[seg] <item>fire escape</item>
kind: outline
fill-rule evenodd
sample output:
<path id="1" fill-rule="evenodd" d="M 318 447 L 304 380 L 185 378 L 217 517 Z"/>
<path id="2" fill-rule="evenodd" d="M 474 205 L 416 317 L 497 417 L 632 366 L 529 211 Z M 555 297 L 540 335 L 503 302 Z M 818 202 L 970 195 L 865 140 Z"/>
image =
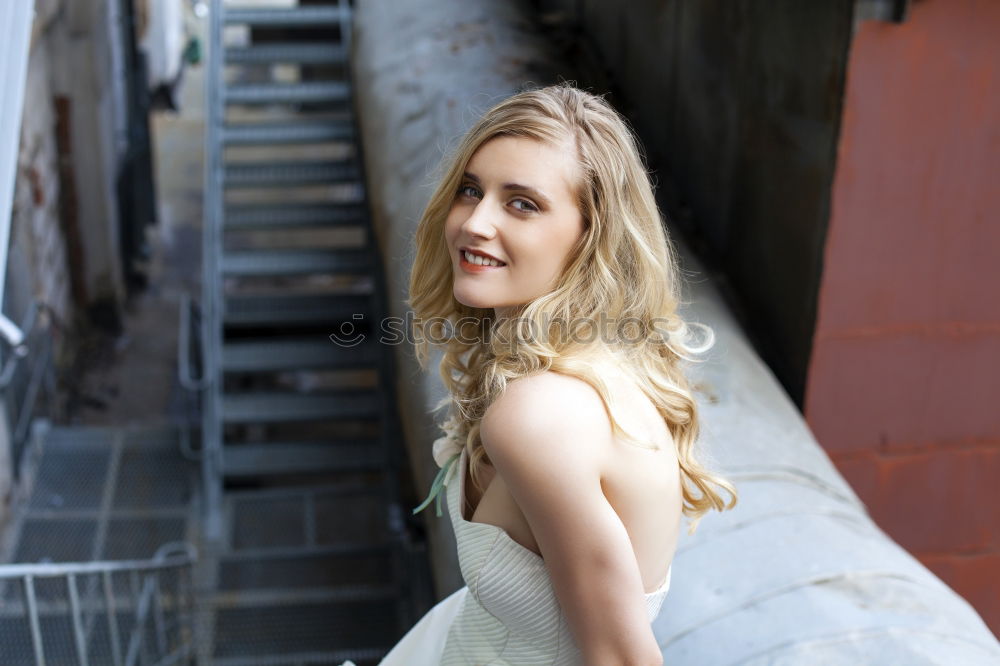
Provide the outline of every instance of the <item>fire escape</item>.
<path id="1" fill-rule="evenodd" d="M 378 342 L 379 322 L 386 312 L 380 258 L 369 222 L 349 77 L 351 4 L 228 3 L 212 0 L 207 43 L 202 293 L 200 299 L 184 298 L 180 315 L 178 378 L 194 405 L 190 427 L 84 429 L 36 423 L 30 457 L 35 468 L 3 552 L 8 565 L 0 566 L 0 664 L 202 664 L 247 665 L 376 663 L 414 621 L 426 578 L 421 546 L 409 540 L 397 491 L 402 452 L 396 414 L 391 348 Z M 23 341 L 7 340 L 12 364 L 27 355 Z"/>

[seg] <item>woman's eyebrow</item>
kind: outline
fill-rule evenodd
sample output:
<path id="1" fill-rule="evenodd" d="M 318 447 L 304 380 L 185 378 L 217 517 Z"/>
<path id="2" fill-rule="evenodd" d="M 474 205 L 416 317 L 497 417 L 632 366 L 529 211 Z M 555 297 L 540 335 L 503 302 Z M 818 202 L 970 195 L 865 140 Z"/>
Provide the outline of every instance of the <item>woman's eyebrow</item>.
<path id="1" fill-rule="evenodd" d="M 530 186 L 509 182 L 501 185 L 501 189 L 508 191 L 522 191 L 531 194 L 539 199 L 546 205 L 551 205 L 551 199 L 538 189 Z M 481 186 L 483 184 L 477 175 L 467 171 L 463 173 L 463 177 Z"/>

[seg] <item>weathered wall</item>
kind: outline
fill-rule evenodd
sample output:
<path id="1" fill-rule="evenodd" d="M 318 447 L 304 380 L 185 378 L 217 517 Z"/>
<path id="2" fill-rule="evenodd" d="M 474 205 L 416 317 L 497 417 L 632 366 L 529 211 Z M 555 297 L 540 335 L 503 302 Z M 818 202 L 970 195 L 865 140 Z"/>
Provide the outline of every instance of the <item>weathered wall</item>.
<path id="1" fill-rule="evenodd" d="M 851 30 L 851 2 L 720 0 L 685 2 L 678 0 L 638 0 L 626 3 L 600 0 L 538 0 L 544 9 L 561 9 L 593 43 L 616 82 L 621 105 L 644 138 L 650 161 L 662 180 L 672 180 L 679 196 L 674 210 L 690 210 L 693 216 L 677 215 L 676 222 L 700 248 L 712 268 L 721 271 L 758 350 L 797 404 L 801 404 L 811 345 L 840 109 L 845 53 Z"/>
<path id="2" fill-rule="evenodd" d="M 61 226 L 60 209 L 60 158 L 57 145 L 57 119 L 51 86 L 52 66 L 50 33 L 38 31 L 30 52 L 25 93 L 11 229 L 10 259 L 18 270 L 11 270 L 8 287 L 12 300 L 8 311 L 18 322 L 30 300 L 41 300 L 49 304 L 63 321 L 70 320 L 72 305 L 65 236 Z M 45 22 L 47 17 L 44 13 L 35 19 L 37 23 Z"/>
<path id="3" fill-rule="evenodd" d="M 718 343 L 706 362 L 694 371 L 704 429 L 705 457 L 737 483 L 741 502 L 734 511 L 706 517 L 693 537 L 682 531 L 670 593 L 654 628 L 668 663 L 859 663 L 875 656 L 888 663 L 988 664 L 1000 660 L 1000 647 L 969 605 L 881 532 L 812 436 L 797 409 L 750 344 L 698 262 L 681 242 L 684 269 L 697 277 L 688 296 L 694 304 L 685 316 L 714 327 Z M 432 169 L 448 145 L 475 119 L 475 113 L 527 81 L 551 81 L 530 63 L 543 63 L 555 74 L 574 79 L 574 64 L 554 65 L 546 54 L 547 44 L 532 31 L 538 19 L 515 4 L 498 0 L 365 0 L 358 5 L 353 68 L 370 199 L 386 268 L 392 314 L 402 317 L 412 254 L 412 235 L 433 183 Z M 413 363 L 409 346 L 398 347 L 400 406 L 418 488 L 426 491 L 436 470 L 428 450 L 437 433 L 428 411 L 443 390 L 434 371 L 424 375 Z M 461 585 L 448 520 L 427 516 L 440 596 Z"/>
<path id="4" fill-rule="evenodd" d="M 391 316 L 405 318 L 409 275 L 413 256 L 412 233 L 435 184 L 433 172 L 447 149 L 488 106 L 509 94 L 526 80 L 544 81 L 553 77 L 553 64 L 517 2 L 497 0 L 470 3 L 459 0 L 398 3 L 387 0 L 367 0 L 358 4 L 353 38 L 355 97 L 361 121 L 368 191 L 376 234 L 386 268 L 387 300 Z M 400 411 L 415 482 L 421 494 L 428 490 L 438 469 L 431 456 L 430 443 L 441 434 L 435 423 L 445 418 L 428 412 L 445 393 L 433 363 L 430 374 L 422 373 L 412 353 L 412 344 L 396 347 Z M 425 512 L 439 595 L 462 585 L 455 555 L 454 538 L 446 518 L 437 519 L 432 508 Z"/>
<path id="5" fill-rule="evenodd" d="M 119 44 L 114 31 L 117 18 L 117 3 L 113 0 L 74 0 L 67 3 L 52 28 L 53 51 L 52 84 L 54 93 L 60 98 L 66 117 L 66 171 L 72 178 L 74 198 L 69 203 L 68 218 L 73 224 L 74 259 L 81 305 L 100 305 L 112 322 L 119 318 L 124 295 L 120 250 L 119 220 L 115 187 L 120 157 L 127 147 L 127 138 L 121 125 L 123 101 L 115 98 L 120 94 L 121 78 Z"/>
<path id="6" fill-rule="evenodd" d="M 861 22 L 851 47 L 832 207 L 806 408 L 807 419 L 824 446 L 885 530 L 975 605 L 996 633 L 1000 634 L 1000 380 L 1000 186 L 1000 4 L 964 0 L 916 2 L 904 24 Z"/>

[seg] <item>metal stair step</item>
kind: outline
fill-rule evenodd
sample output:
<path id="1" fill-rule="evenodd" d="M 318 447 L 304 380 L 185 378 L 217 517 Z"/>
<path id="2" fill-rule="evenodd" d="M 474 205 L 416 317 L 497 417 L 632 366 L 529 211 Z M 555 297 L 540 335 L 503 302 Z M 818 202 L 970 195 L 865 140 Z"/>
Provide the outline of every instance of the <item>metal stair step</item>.
<path id="1" fill-rule="evenodd" d="M 314 184 L 327 184 L 357 181 L 360 177 L 358 169 L 353 160 L 340 160 L 334 161 L 284 162 L 250 162 L 226 164 L 224 168 L 224 186 L 229 187 L 277 187 Z"/>
<path id="2" fill-rule="evenodd" d="M 276 589 L 249 589 L 234 591 L 217 592 L 212 595 L 211 604 L 218 609 L 257 607 L 268 607 L 304 604 L 346 604 L 371 601 L 394 600 L 398 597 L 399 591 L 395 586 L 387 585 L 343 585 L 345 586 L 327 587 Z"/>
<path id="3" fill-rule="evenodd" d="M 224 126 L 221 133 L 223 143 L 227 145 L 252 145 L 317 143 L 352 140 L 354 136 L 353 125 L 350 120 L 319 120 L 321 121 L 260 123 L 231 123 Z"/>
<path id="4" fill-rule="evenodd" d="M 223 323 L 229 326 L 253 326 L 307 324 L 322 324 L 341 321 L 353 321 L 369 318 L 370 296 L 363 294 L 301 295 L 267 294 L 241 294 L 225 296 Z"/>
<path id="5" fill-rule="evenodd" d="M 247 24 L 259 26 L 280 27 L 311 27 L 319 25 L 339 24 L 343 20 L 350 19 L 349 9 L 333 5 L 315 6 L 288 8 L 225 7 L 223 14 L 224 22 L 230 24 Z"/>
<path id="6" fill-rule="evenodd" d="M 308 394 L 284 392 L 263 392 L 224 394 L 222 398 L 221 419 L 227 423 L 268 423 L 349 419 L 369 420 L 379 416 L 380 402 L 376 391 L 354 390 Z"/>
<path id="7" fill-rule="evenodd" d="M 224 343 L 222 351 L 222 369 L 227 372 L 265 372 L 298 369 L 345 369 L 373 367 L 377 364 L 379 357 L 377 342 L 372 337 L 353 347 L 339 346 L 323 335 L 309 338 L 266 340 L 243 340 Z"/>
<path id="8" fill-rule="evenodd" d="M 252 503 L 291 500 L 301 501 L 308 496 L 341 497 L 347 498 L 365 496 L 380 498 L 384 497 L 384 488 L 366 483 L 349 482 L 345 483 L 284 486 L 275 487 L 234 489 L 226 493 L 225 500 L 231 506 L 248 502 Z M 353 548 L 360 544 L 348 545 Z"/>
<path id="9" fill-rule="evenodd" d="M 326 274 L 366 274 L 370 269 L 369 252 L 364 249 L 309 249 L 279 250 L 252 250 L 228 251 L 223 254 L 221 268 L 223 275 L 244 277 L 251 276 L 300 275 L 321 273 Z"/>
<path id="10" fill-rule="evenodd" d="M 224 210 L 224 225 L 227 230 L 313 227 L 322 226 L 357 226 L 367 222 L 367 212 L 362 204 L 289 203 L 282 205 L 231 205 Z"/>
<path id="11" fill-rule="evenodd" d="M 350 99 L 350 90 L 347 83 L 338 81 L 318 81 L 303 83 L 269 83 L 241 84 L 226 86 L 223 91 L 223 99 L 226 104 L 253 105 L 344 102 Z"/>
<path id="12" fill-rule="evenodd" d="M 357 556 L 374 557 L 391 555 L 394 548 L 392 543 L 339 542 L 334 544 L 314 545 L 300 545 L 258 548 L 245 548 L 224 552 L 219 555 L 219 562 L 221 567 L 243 563 L 259 563 L 265 565 L 272 562 L 304 560 Z M 242 491 L 233 491 L 238 496 Z"/>
<path id="13" fill-rule="evenodd" d="M 341 664 L 349 661 L 354 662 L 362 666 L 369 663 L 377 663 L 389 652 L 390 646 L 382 648 L 348 648 L 329 651 L 285 652 L 275 655 L 234 656 L 226 657 L 214 656 L 211 663 L 215 666 L 287 666 L 291 664 Z"/>
<path id="14" fill-rule="evenodd" d="M 225 61 L 229 64 L 260 64 L 283 63 L 319 64 L 340 64 L 346 62 L 346 54 L 343 45 L 339 44 L 313 43 L 273 43 L 242 47 L 229 47 L 225 49 Z"/>
<path id="15" fill-rule="evenodd" d="M 376 446 L 361 444 L 357 445 L 301 444 L 255 444 L 227 445 L 223 451 L 223 472 L 228 477 L 252 477 L 309 472 L 378 470 L 385 465 L 385 454 Z"/>

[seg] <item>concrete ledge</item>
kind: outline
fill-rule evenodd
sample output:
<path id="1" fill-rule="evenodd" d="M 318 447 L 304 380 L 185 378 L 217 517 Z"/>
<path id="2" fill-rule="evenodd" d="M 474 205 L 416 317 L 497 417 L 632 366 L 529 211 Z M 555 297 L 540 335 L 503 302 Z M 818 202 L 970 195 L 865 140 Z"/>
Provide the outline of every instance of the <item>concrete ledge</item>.
<path id="1" fill-rule="evenodd" d="M 668 663 L 825 663 L 988 664 L 1000 660 L 1000 646 L 972 607 L 878 529 L 853 491 L 840 476 L 768 368 L 760 361 L 710 281 L 693 283 L 687 318 L 710 325 L 718 340 L 707 361 L 694 369 L 694 379 L 700 383 L 705 457 L 737 484 L 741 497 L 736 511 L 707 515 L 692 538 L 682 531 L 670 594 L 654 628 Z M 573 79 L 574 70 L 560 65 L 531 26 L 536 21 L 524 6 L 499 0 L 367 0 L 358 5 L 355 25 L 353 70 L 372 210 L 384 261 L 391 315 L 403 317 L 415 226 L 434 184 L 433 170 L 443 154 L 485 108 L 529 82 L 550 82 L 559 74 Z M 437 470 L 429 445 L 439 434 L 429 410 L 445 394 L 436 373 L 421 373 L 407 345 L 397 348 L 402 417 L 417 487 L 425 492 Z M 427 520 L 439 597 L 461 586 L 451 526 L 429 513 Z M 705 276 L 696 258 L 679 242 L 686 271 Z"/>
<path id="2" fill-rule="evenodd" d="M 389 316 L 404 317 L 412 252 L 412 234 L 435 184 L 434 171 L 443 155 L 485 110 L 527 81 L 544 82 L 552 79 L 557 67 L 527 19 L 529 15 L 519 3 L 506 0 L 466 2 L 462 0 L 399 2 L 392 0 L 367 0 L 358 4 L 355 16 L 352 64 L 356 107 L 360 120 L 368 190 L 376 235 L 383 255 Z M 440 435 L 431 408 L 446 394 L 436 372 L 424 375 L 417 364 L 410 344 L 396 347 L 401 418 L 416 485 L 421 494 L 428 490 L 438 469 L 431 456 L 430 443 Z M 441 597 L 462 586 L 452 530 L 446 516 L 436 519 L 431 508 L 426 514 L 437 593 Z"/>

